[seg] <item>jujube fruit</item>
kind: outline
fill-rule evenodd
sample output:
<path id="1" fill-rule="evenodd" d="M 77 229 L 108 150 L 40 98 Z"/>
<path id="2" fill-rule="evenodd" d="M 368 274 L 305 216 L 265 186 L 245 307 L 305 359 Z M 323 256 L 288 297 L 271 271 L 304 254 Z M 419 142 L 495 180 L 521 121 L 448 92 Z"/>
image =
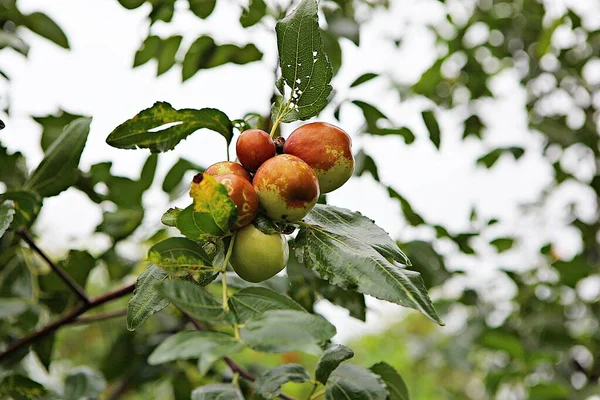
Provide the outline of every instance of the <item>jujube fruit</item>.
<path id="1" fill-rule="evenodd" d="M 252 224 L 251 224 L 239 230 L 235 238 L 230 259 L 230 262 L 235 272 L 244 280 L 255 283 L 261 282 L 272 277 L 282 270 L 287 263 L 289 254 L 289 247 L 284 235 L 280 234 L 266 234 L 259 230 Z"/>
<path id="2" fill-rule="evenodd" d="M 302 219 L 315 205 L 319 196 L 319 183 L 316 175 L 312 168 L 298 157 L 286 154 L 282 154 L 269 159 L 259 168 L 254 177 L 253 182 L 254 188 L 258 196 L 260 204 L 270 218 L 276 221 L 296 221 Z"/>
<path id="3" fill-rule="evenodd" d="M 237 163 L 228 161 L 222 161 L 213 164 L 207 168 L 204 172 L 207 174 L 217 177 L 223 175 L 230 174 L 237 175 L 251 182 L 251 177 L 249 173 L 245 170 L 243 166 Z"/>
<path id="4" fill-rule="evenodd" d="M 351 150 L 351 137 L 341 129 L 333 125 L 320 122 L 304 124 L 294 131 L 285 142 L 284 153 L 297 156 L 313 168 L 318 178 L 321 193 L 328 193 L 342 186 L 352 176 L 354 169 L 354 160 Z"/>
<path id="5" fill-rule="evenodd" d="M 250 129 L 241 133 L 236 143 L 236 153 L 240 162 L 248 171 L 253 172 L 257 170 L 264 162 L 277 154 L 275 144 L 268 133 L 259 129 Z"/>
<path id="6" fill-rule="evenodd" d="M 258 209 L 258 197 L 251 183 L 247 180 L 237 175 L 231 174 L 216 176 L 216 182 L 223 184 L 226 188 L 230 199 L 235 203 L 237 210 L 237 218 L 233 226 L 234 229 L 243 227 L 249 224 L 254 218 Z"/>

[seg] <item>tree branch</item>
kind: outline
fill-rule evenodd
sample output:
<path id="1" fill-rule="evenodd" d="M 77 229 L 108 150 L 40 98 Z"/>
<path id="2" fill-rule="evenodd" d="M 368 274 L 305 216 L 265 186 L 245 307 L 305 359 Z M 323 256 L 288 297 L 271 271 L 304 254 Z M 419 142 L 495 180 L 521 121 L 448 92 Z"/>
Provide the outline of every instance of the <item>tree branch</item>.
<path id="1" fill-rule="evenodd" d="M 86 324 L 105 320 L 125 316 L 127 313 L 127 309 L 121 309 L 113 311 L 104 313 L 98 313 L 98 314 L 86 317 L 80 317 L 74 320 L 71 324 Z"/>
<path id="2" fill-rule="evenodd" d="M 57 320 L 36 331 L 30 335 L 12 344 L 4 351 L 0 355 L 0 362 L 19 350 L 43 338 L 65 325 L 72 323 L 81 315 L 90 310 L 106 303 L 124 296 L 132 292 L 135 288 L 135 284 L 131 284 L 88 301 L 88 302 L 77 307 Z"/>
<path id="3" fill-rule="evenodd" d="M 34 251 L 41 257 L 44 259 L 54 272 L 56 272 L 65 283 L 79 298 L 84 304 L 89 304 L 90 301 L 82 287 L 65 271 L 57 264 L 52 261 L 36 244 L 33 238 L 25 228 L 19 228 L 16 232 L 29 246 Z"/>
<path id="4" fill-rule="evenodd" d="M 256 377 L 249 372 L 244 369 L 230 358 L 226 356 L 222 358 L 226 363 L 229 367 L 233 373 L 238 373 L 242 377 L 252 382 L 256 381 Z M 187 318 L 194 326 L 196 330 L 203 331 L 207 330 L 202 326 L 190 315 L 184 311 L 181 310 L 182 312 Z M 283 394 L 280 394 L 278 397 L 284 400 L 296 400 Z"/>

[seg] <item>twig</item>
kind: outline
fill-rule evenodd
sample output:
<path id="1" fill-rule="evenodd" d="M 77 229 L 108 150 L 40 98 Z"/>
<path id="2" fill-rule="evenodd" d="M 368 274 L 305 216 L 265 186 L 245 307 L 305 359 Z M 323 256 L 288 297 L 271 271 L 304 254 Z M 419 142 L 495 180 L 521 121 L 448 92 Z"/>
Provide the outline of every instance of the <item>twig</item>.
<path id="1" fill-rule="evenodd" d="M 229 357 L 226 356 L 222 358 L 229 367 L 234 374 L 237 373 L 241 377 L 252 382 L 256 381 L 256 377 L 242 367 L 236 363 Z M 207 330 L 199 324 L 193 317 L 184 311 L 182 312 L 194 326 L 197 330 L 202 331 Z M 277 397 L 284 400 L 296 400 L 283 394 L 281 394 Z"/>
<path id="2" fill-rule="evenodd" d="M 113 311 L 104 313 L 98 313 L 98 314 L 86 317 L 80 317 L 74 320 L 71 324 L 86 324 L 104 320 L 125 316 L 127 313 L 127 309 L 121 309 Z"/>
<path id="3" fill-rule="evenodd" d="M 83 288 L 65 271 L 57 264 L 52 261 L 36 244 L 33 238 L 24 228 L 19 228 L 16 233 L 29 245 L 29 247 L 44 259 L 54 272 L 56 272 L 65 283 L 80 299 L 85 304 L 89 304 L 90 300 L 87 296 Z"/>
<path id="4" fill-rule="evenodd" d="M 30 335 L 12 344 L 4 351 L 0 355 L 0 362 L 8 357 L 15 352 L 45 337 L 63 326 L 71 323 L 76 320 L 79 316 L 90 310 L 106 303 L 124 296 L 132 292 L 135 288 L 135 284 L 131 284 L 91 300 L 87 303 L 81 305 L 57 320 L 36 331 Z"/>
<path id="5" fill-rule="evenodd" d="M 126 391 L 128 388 L 130 381 L 130 377 L 126 377 L 117 385 L 115 389 L 108 398 L 108 400 L 116 400 L 120 398 Z"/>

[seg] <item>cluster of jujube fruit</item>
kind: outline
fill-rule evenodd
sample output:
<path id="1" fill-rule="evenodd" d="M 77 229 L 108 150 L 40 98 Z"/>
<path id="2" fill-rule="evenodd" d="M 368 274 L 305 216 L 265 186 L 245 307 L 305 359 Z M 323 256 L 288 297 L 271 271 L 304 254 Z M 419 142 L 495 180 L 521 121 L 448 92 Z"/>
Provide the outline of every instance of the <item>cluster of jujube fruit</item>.
<path id="1" fill-rule="evenodd" d="M 238 229 L 230 258 L 231 265 L 240 277 L 251 282 L 260 282 L 270 278 L 282 270 L 287 263 L 289 251 L 284 234 L 265 234 L 251 223 L 260 210 L 274 222 L 292 223 L 305 217 L 318 201 L 320 194 L 328 193 L 342 186 L 352 175 L 354 168 L 354 160 L 351 150 L 351 140 L 348 134 L 338 127 L 320 122 L 301 125 L 285 140 L 280 137 L 273 140 L 267 132 L 259 129 L 249 129 L 241 133 L 236 144 L 236 151 L 239 163 L 226 161 L 215 163 L 205 170 L 205 174 L 211 175 L 227 188 L 228 195 L 237 207 L 237 218 L 232 229 Z"/>

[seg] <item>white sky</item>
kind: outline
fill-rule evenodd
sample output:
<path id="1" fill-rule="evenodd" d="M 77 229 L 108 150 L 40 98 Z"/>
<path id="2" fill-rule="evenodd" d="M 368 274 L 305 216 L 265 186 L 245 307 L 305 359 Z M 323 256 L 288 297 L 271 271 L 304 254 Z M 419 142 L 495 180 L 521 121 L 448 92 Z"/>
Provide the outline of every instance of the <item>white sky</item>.
<path id="1" fill-rule="evenodd" d="M 364 72 L 379 72 L 406 83 L 414 82 L 435 59 L 434 37 L 422 24 L 444 18 L 437 1 L 393 0 L 391 10 L 378 13 L 363 29 L 360 48 L 344 41 L 344 66 L 333 82 L 337 98 L 361 99 L 376 105 L 398 125 L 407 125 L 417 136 L 417 142 L 407 147 L 400 138 L 359 136 L 362 114 L 351 104 L 342 109 L 342 123 L 334 121 L 329 108 L 320 119 L 340 125 L 352 136 L 356 152 L 362 146 L 378 162 L 380 178 L 410 200 L 414 208 L 429 220 L 457 231 L 469 229 L 468 217 L 473 204 L 483 217 L 502 217 L 505 222 L 490 232 L 490 238 L 515 232 L 525 239 L 515 250 L 499 256 L 480 239 L 475 246 L 482 254 L 476 257 L 451 256 L 452 267 L 467 269 L 476 281 L 487 281 L 498 266 L 522 267 L 535 265 L 537 245 L 553 238 L 565 258 L 573 255 L 580 242 L 563 227 L 564 205 L 572 198 L 581 199 L 584 218 L 593 208 L 577 187 L 562 191 L 540 215 L 523 219 L 517 212 L 517 204 L 534 200 L 552 177 L 549 163 L 540 157 L 542 138 L 528 133 L 524 111 L 525 93 L 510 70 L 500 75 L 491 86 L 498 100 L 481 104 L 488 127 L 484 141 L 461 141 L 462 128 L 456 116 L 446 112 L 437 114 L 442 128 L 442 148 L 438 152 L 429 141 L 419 112 L 430 103 L 418 99 L 401 102 L 386 80 L 377 80 L 347 92 L 348 84 Z M 276 44 L 271 24 L 243 30 L 237 22 L 240 2 L 220 1 L 214 14 L 206 22 L 181 9 L 171 24 L 156 23 L 152 33 L 184 35 L 183 50 L 202 33 L 211 34 L 217 42 L 255 43 L 264 54 L 263 61 L 242 66 L 227 65 L 198 73 L 182 85 L 178 66 L 157 79 L 155 61 L 131 70 L 134 54 L 147 34 L 149 4 L 131 12 L 124 9 L 114 0 L 95 1 L 65 0 L 19 0 L 23 12 L 38 10 L 49 14 L 66 32 L 72 49 L 68 52 L 32 34 L 24 35 L 32 47 L 28 59 L 8 50 L 1 53 L 0 68 L 11 76 L 9 91 L 11 117 L 2 116 L 8 127 L 0 133 L 0 141 L 12 151 L 25 152 L 31 169 L 41 160 L 40 127 L 28 116 L 52 114 L 60 107 L 70 112 L 93 116 L 92 130 L 81 161 L 82 170 L 99 161 L 113 161 L 113 174 L 136 177 L 148 151 L 117 150 L 105 144 L 105 137 L 119 124 L 157 101 L 168 101 L 176 108 L 209 106 L 224 110 L 232 120 L 250 111 L 267 112 L 274 81 L 272 71 L 276 61 Z M 70 190 L 47 200 L 36 226 L 43 247 L 58 252 L 71 247 L 96 248 L 108 242 L 99 233 L 88 239 L 101 219 L 101 210 L 76 190 Z M 332 204 L 360 211 L 402 241 L 415 237 L 432 238 L 431 230 L 406 228 L 398 205 L 368 174 L 349 183 L 329 196 Z M 160 156 L 158 175 L 162 177 L 180 156 L 205 166 L 225 158 L 223 138 L 208 131 L 198 131 L 173 150 Z M 353 321 L 336 308 L 323 303 L 320 308 L 339 327 L 339 339 L 384 325 L 400 307 L 369 300 L 369 305 L 376 310 L 368 315 L 369 326 Z M 496 146 L 520 145 L 528 150 L 521 160 L 501 159 L 491 171 L 475 166 L 475 160 Z M 171 205 L 157 184 L 144 198 L 146 210 L 145 235 L 158 227 L 160 215 Z M 453 253 L 452 247 L 440 242 L 437 247 L 445 253 Z M 390 40 L 402 37 L 404 43 L 398 50 Z M 284 136 L 294 128 L 286 126 Z M 190 202 L 184 197 L 178 204 Z"/>

